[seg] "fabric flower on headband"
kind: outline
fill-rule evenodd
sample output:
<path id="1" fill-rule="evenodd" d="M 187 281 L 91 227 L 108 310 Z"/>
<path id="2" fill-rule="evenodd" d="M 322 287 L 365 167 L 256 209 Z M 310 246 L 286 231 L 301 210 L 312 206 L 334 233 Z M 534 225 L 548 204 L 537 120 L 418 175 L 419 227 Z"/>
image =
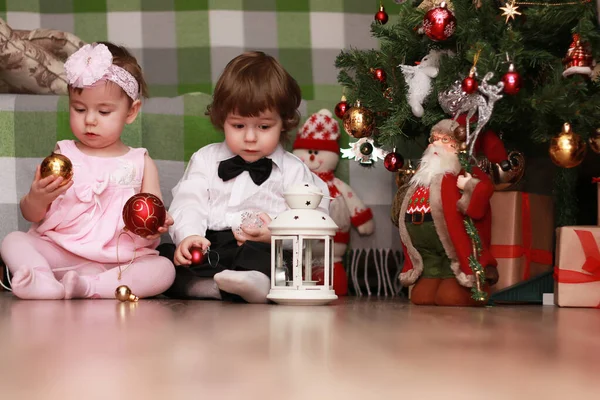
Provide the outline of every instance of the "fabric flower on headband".
<path id="1" fill-rule="evenodd" d="M 98 44 L 94 46 L 87 44 L 73 54 L 69 58 L 65 63 L 65 68 L 69 84 L 75 87 L 84 86 L 90 86 L 102 78 L 112 64 L 112 55 L 107 47 L 103 44 Z"/>
<path id="2" fill-rule="evenodd" d="M 105 44 L 97 44 L 93 45 L 87 44 L 71 55 L 64 64 L 68 82 L 72 87 L 81 88 L 89 87 L 101 80 L 110 80 L 118 85 L 135 101 L 139 96 L 139 86 L 137 80 L 126 70 L 112 63 L 113 59 L 111 52 Z"/>

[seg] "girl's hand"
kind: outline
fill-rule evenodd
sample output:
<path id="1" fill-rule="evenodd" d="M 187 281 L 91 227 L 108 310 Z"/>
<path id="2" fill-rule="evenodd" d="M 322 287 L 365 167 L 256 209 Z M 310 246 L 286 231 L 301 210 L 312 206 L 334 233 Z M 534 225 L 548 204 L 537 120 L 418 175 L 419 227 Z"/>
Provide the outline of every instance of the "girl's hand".
<path id="1" fill-rule="evenodd" d="M 28 201 L 37 206 L 45 208 L 50 204 L 58 197 L 66 192 L 73 184 L 73 180 L 71 179 L 66 183 L 64 183 L 64 178 L 59 176 L 51 175 L 44 178 L 41 178 L 40 166 L 38 164 L 30 190 L 26 196 Z"/>
<path id="2" fill-rule="evenodd" d="M 271 233 L 268 226 L 271 221 L 271 219 L 269 215 L 265 213 L 260 213 L 259 216 L 263 223 L 261 228 L 253 228 L 241 226 L 242 233 L 234 232 L 234 237 L 236 238 L 238 245 L 243 244 L 247 240 L 266 243 L 271 243 Z"/>
<path id="3" fill-rule="evenodd" d="M 174 224 L 174 221 L 168 212 L 167 211 L 164 225 L 158 228 L 158 233 L 151 235 L 146 236 L 145 238 L 149 240 L 154 240 L 158 238 L 163 234 L 167 232 L 169 227 L 170 226 Z"/>
<path id="4" fill-rule="evenodd" d="M 174 264 L 177 266 L 187 266 L 192 264 L 192 255 L 190 251 L 193 247 L 197 247 L 201 248 L 203 252 L 206 252 L 211 243 L 209 240 L 202 236 L 197 235 L 193 235 L 185 238 L 177 247 L 174 256 Z"/>

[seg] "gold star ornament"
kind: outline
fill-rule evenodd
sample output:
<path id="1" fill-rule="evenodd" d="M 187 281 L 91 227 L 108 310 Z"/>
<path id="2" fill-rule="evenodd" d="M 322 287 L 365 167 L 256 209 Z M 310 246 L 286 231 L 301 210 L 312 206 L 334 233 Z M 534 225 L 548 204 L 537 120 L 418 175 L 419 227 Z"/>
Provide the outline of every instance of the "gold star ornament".
<path id="1" fill-rule="evenodd" d="M 502 16 L 506 16 L 506 23 L 508 23 L 510 18 L 514 20 L 517 15 L 523 15 L 518 11 L 518 7 L 519 6 L 515 5 L 515 0 L 511 0 L 509 4 L 509 2 L 505 3 L 505 7 L 500 7 L 501 10 L 503 10 Z"/>

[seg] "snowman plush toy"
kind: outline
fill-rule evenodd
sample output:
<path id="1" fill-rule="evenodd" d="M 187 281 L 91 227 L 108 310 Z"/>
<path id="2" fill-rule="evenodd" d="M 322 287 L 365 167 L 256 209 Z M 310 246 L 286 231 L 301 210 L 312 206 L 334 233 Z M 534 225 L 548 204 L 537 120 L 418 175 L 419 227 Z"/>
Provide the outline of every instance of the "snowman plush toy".
<path id="1" fill-rule="evenodd" d="M 348 281 L 346 272 L 342 263 L 343 257 L 347 249 L 350 238 L 350 230 L 353 225 L 361 235 L 371 235 L 374 230 L 374 222 L 372 212 L 357 195 L 355 191 L 346 183 L 334 176 L 340 157 L 340 150 L 338 142 L 340 135 L 340 129 L 338 123 L 333 117 L 329 110 L 323 109 L 309 117 L 298 132 L 293 145 L 293 154 L 300 158 L 306 165 L 328 185 L 329 194 L 332 199 L 330 205 L 330 215 L 339 228 L 334 238 L 334 277 L 333 284 L 335 292 L 338 296 L 346 295 L 348 291 Z M 313 279 L 323 283 L 323 266 L 314 265 L 313 270 Z"/>

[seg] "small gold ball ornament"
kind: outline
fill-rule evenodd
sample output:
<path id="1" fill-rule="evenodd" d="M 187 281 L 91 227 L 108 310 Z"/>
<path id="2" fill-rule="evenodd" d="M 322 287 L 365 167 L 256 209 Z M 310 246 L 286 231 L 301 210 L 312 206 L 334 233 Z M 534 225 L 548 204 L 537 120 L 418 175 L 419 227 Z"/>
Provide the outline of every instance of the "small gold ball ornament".
<path id="1" fill-rule="evenodd" d="M 412 178 L 416 171 L 416 170 L 413 166 L 411 160 L 408 160 L 407 164 L 405 164 L 404 168 L 401 169 L 397 171 L 396 176 L 396 183 L 398 188 L 399 188 L 407 184 Z"/>
<path id="2" fill-rule="evenodd" d="M 136 302 L 139 300 L 138 296 L 134 295 L 131 291 L 129 287 L 125 285 L 122 285 L 116 288 L 115 295 L 116 299 L 122 302 L 130 301 L 131 302 Z"/>
<path id="3" fill-rule="evenodd" d="M 343 117 L 343 126 L 348 135 L 358 139 L 365 137 L 370 137 L 373 133 L 375 125 L 374 115 L 373 112 L 366 108 L 361 106 L 360 101 L 356 101 L 354 106 L 347 110 Z"/>
<path id="4" fill-rule="evenodd" d="M 61 154 L 53 153 L 44 159 L 41 164 L 40 169 L 40 173 L 42 178 L 52 175 L 59 176 L 63 177 L 64 180 L 62 184 L 66 184 L 73 176 L 73 167 L 71 161 L 65 156 Z"/>
<path id="5" fill-rule="evenodd" d="M 591 149 L 596 153 L 600 154 L 600 128 L 597 128 L 593 134 L 589 137 L 588 142 Z"/>
<path id="6" fill-rule="evenodd" d="M 571 131 L 570 123 L 564 123 L 562 132 L 552 138 L 549 150 L 549 154 L 552 161 L 558 166 L 564 168 L 570 168 L 578 166 L 584 159 L 586 152 L 586 143 L 581 137 L 581 136 Z"/>

